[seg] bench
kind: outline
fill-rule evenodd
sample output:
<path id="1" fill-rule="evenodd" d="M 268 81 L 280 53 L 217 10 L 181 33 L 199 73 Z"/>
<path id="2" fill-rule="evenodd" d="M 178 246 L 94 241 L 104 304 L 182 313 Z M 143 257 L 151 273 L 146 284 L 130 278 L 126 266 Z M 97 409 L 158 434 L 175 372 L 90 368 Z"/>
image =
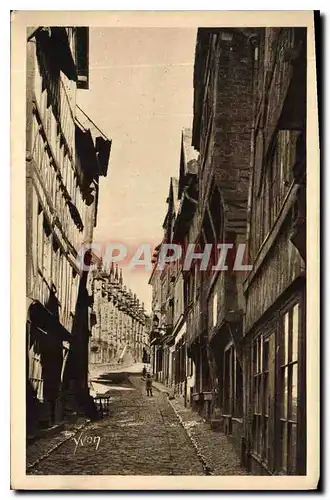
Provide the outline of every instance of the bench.
<path id="1" fill-rule="evenodd" d="M 109 416 L 110 412 L 110 396 L 108 395 L 97 395 L 94 397 L 94 401 L 98 411 L 100 417 L 103 418 L 106 416 Z"/>

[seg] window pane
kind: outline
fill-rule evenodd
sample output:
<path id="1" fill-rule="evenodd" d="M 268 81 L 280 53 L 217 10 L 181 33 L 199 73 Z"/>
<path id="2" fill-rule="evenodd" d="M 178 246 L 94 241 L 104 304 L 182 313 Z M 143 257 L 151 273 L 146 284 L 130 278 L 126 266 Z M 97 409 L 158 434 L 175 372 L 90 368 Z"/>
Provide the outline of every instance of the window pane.
<path id="1" fill-rule="evenodd" d="M 264 417 L 263 439 L 263 451 L 262 455 L 267 461 L 268 457 L 268 418 L 266 417 Z"/>
<path id="2" fill-rule="evenodd" d="M 297 421 L 297 406 L 298 386 L 297 388 L 298 380 L 298 374 L 297 376 L 298 368 L 298 364 L 296 363 L 292 365 L 292 377 L 291 398 L 291 412 L 290 419 L 296 421 Z"/>
<path id="3" fill-rule="evenodd" d="M 299 324 L 299 304 L 296 304 L 293 309 L 292 336 L 292 361 L 297 361 L 298 357 L 298 344 Z"/>
<path id="4" fill-rule="evenodd" d="M 286 313 L 284 317 L 284 338 L 283 351 L 284 353 L 283 360 L 282 364 L 287 364 L 288 362 L 289 341 L 289 313 Z"/>
<path id="5" fill-rule="evenodd" d="M 296 465 L 297 443 L 297 425 L 295 424 L 289 424 L 289 456 L 289 473 L 291 474 L 295 474 L 296 472 Z"/>
<path id="6" fill-rule="evenodd" d="M 269 342 L 268 340 L 264 342 L 263 349 L 263 371 L 268 371 L 269 367 Z"/>
<path id="7" fill-rule="evenodd" d="M 260 416 L 258 416 L 258 454 L 261 455 L 262 451 L 262 437 L 263 433 L 262 424 L 262 417 Z"/>
<path id="8" fill-rule="evenodd" d="M 282 450 L 281 459 L 281 467 L 285 472 L 287 469 L 287 423 L 285 422 L 281 422 L 281 446 Z"/>
<path id="9" fill-rule="evenodd" d="M 258 417 L 256 416 L 254 416 L 253 423 L 253 449 L 257 454 L 257 448 L 258 438 L 257 440 L 258 434 L 258 424 L 257 426 L 258 419 L 257 421 Z"/>
<path id="10" fill-rule="evenodd" d="M 261 386 L 262 380 L 262 376 L 261 374 L 258 378 L 258 413 L 262 413 L 262 397 Z"/>
<path id="11" fill-rule="evenodd" d="M 268 415 L 268 378 L 268 374 L 264 374 L 264 378 L 263 397 L 263 413 L 264 415 Z"/>
<path id="12" fill-rule="evenodd" d="M 258 379 L 256 376 L 254 379 L 254 412 L 257 413 L 258 411 Z"/>
<path id="13" fill-rule="evenodd" d="M 282 400 L 281 409 L 281 418 L 286 419 L 287 419 L 287 415 L 288 407 L 287 409 L 288 393 L 288 368 L 287 367 L 283 369 L 282 370 L 282 387 L 281 396 Z"/>
<path id="14" fill-rule="evenodd" d="M 253 373 L 256 374 L 257 372 L 257 344 L 255 341 L 253 348 Z"/>

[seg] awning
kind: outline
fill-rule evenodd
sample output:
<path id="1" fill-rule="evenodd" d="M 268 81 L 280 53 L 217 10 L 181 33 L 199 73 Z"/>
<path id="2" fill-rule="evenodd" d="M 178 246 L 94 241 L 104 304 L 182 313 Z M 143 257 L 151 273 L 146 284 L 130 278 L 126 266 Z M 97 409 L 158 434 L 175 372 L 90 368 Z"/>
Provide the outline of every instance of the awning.
<path id="1" fill-rule="evenodd" d="M 28 319 L 30 320 L 31 324 L 47 333 L 55 335 L 59 337 L 63 341 L 70 341 L 71 337 L 70 333 L 42 303 L 36 300 L 30 306 L 28 312 Z"/>

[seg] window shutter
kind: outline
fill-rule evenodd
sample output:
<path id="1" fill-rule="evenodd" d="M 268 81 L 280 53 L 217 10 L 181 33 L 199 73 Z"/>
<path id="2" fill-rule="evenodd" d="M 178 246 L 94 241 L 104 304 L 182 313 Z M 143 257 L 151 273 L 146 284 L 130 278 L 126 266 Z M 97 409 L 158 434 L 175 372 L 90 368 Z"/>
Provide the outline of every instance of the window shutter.
<path id="1" fill-rule="evenodd" d="M 77 82 L 77 88 L 82 89 L 89 89 L 89 31 L 88 27 L 76 27 L 76 60 Z"/>

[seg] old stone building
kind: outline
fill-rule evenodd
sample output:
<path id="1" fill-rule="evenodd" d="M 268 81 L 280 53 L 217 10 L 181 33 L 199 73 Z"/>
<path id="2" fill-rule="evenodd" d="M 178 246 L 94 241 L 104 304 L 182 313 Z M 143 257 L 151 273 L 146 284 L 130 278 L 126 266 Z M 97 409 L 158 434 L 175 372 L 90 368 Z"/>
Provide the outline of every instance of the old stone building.
<path id="1" fill-rule="evenodd" d="M 27 223 L 26 238 L 27 300 L 26 360 L 27 394 L 27 431 L 32 432 L 38 426 L 45 426 L 64 418 L 65 394 L 70 393 L 79 401 L 88 390 L 87 377 L 90 301 L 86 288 L 87 272 L 82 272 L 76 259 L 82 244 L 92 241 L 97 211 L 99 176 L 107 175 L 111 143 L 94 125 L 91 133 L 92 122 L 88 119 L 84 127 L 79 121 L 76 102 L 78 89 L 88 89 L 88 28 L 39 27 L 28 31 L 27 52 L 26 151 L 26 217 Z"/>
<path id="2" fill-rule="evenodd" d="M 89 279 L 89 287 L 93 300 L 92 314 L 93 320 L 91 331 L 90 356 L 90 372 L 103 364 L 107 365 L 121 363 L 129 364 L 135 362 L 147 362 L 149 357 L 149 330 L 150 326 L 149 319 L 144 307 L 135 294 L 124 285 L 122 274 L 122 270 L 113 266 L 107 271 L 100 260 L 91 272 Z"/>

